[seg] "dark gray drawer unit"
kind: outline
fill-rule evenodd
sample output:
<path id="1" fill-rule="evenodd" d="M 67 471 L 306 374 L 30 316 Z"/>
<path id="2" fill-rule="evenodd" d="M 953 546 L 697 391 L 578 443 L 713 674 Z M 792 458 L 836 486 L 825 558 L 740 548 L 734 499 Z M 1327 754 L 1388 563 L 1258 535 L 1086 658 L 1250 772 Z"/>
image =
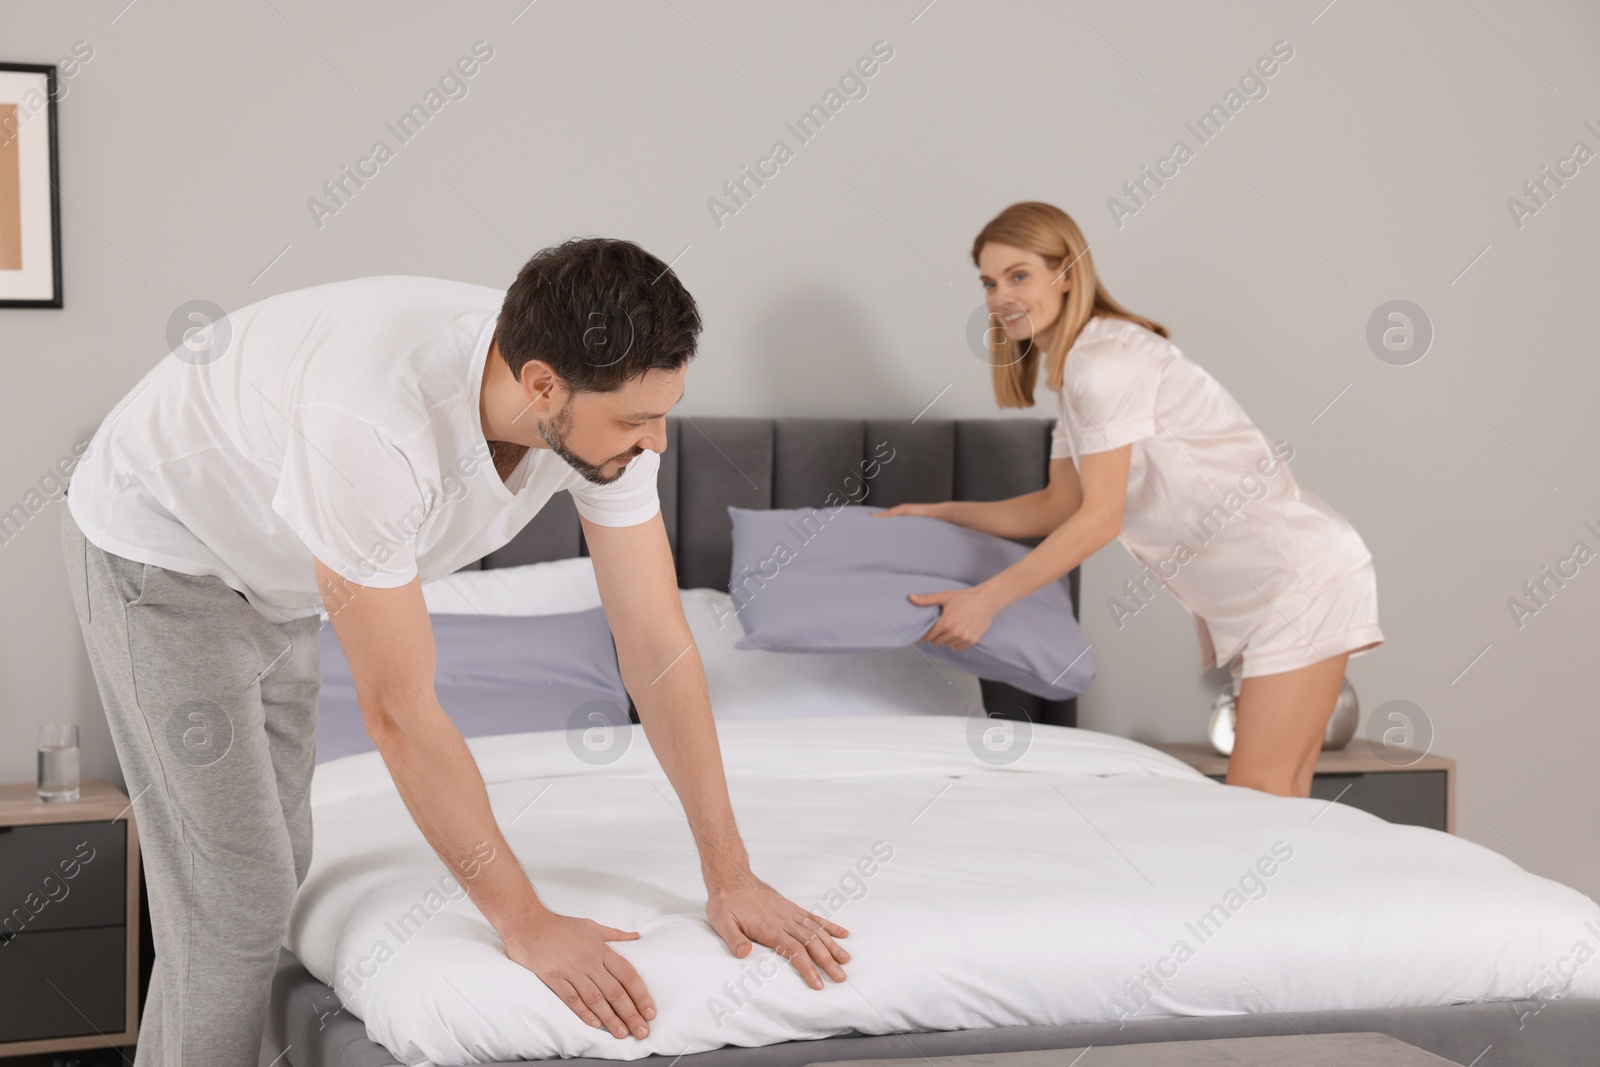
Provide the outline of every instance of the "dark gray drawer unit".
<path id="1" fill-rule="evenodd" d="M 1319 774 L 1314 776 L 1311 788 L 1312 798 L 1333 800 L 1370 813 L 1392 823 L 1415 825 L 1447 832 L 1448 785 L 1446 771 L 1394 771 L 1348 774 Z"/>
<path id="2" fill-rule="evenodd" d="M 1448 785 L 1446 772 L 1441 771 L 1392 771 L 1344 774 L 1315 774 L 1311 786 L 1311 798 L 1333 801 L 1368 812 L 1392 823 L 1414 825 L 1447 832 Z M 1211 774 L 1213 780 L 1224 781 L 1225 775 Z"/>
<path id="3" fill-rule="evenodd" d="M 126 867 L 126 823 L 121 822 L 59 823 L 0 827 L 0 908 L 0 943 L 17 934 L 55 930 L 124 925 L 127 904 Z"/>
<path id="4" fill-rule="evenodd" d="M 130 825 L 126 818 L 95 817 L 97 805 L 115 813 L 113 798 L 71 812 L 86 821 L 47 821 L 0 825 L 0 1053 L 107 1044 L 108 1037 L 126 1034 L 135 1026 L 129 1014 Z"/>
<path id="5" fill-rule="evenodd" d="M 115 1033 L 125 1029 L 126 932 L 122 926 L 21 933 L 0 948 L 0 1042 L 27 1041 Z"/>
<path id="6" fill-rule="evenodd" d="M 1355 737 L 1344 748 L 1319 752 L 1310 789 L 1310 797 L 1353 807 L 1394 823 L 1418 826 L 1448 833 L 1454 833 L 1455 759 L 1412 749 L 1378 747 L 1364 737 Z M 1228 757 L 1216 753 L 1207 743 L 1154 743 L 1156 747 L 1219 782 L 1226 780 Z"/>

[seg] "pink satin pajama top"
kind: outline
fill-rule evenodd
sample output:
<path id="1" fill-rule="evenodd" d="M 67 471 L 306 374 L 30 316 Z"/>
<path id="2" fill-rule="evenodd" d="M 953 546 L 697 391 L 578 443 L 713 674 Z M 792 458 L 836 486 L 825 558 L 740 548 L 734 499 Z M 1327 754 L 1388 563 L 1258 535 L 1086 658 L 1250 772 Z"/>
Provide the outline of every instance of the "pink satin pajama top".
<path id="1" fill-rule="evenodd" d="M 1128 320 L 1096 316 L 1082 328 L 1066 359 L 1050 458 L 1071 458 L 1133 445 L 1120 541 L 1198 619 L 1204 671 L 1228 662 L 1241 650 L 1252 628 L 1268 618 L 1295 617 L 1317 592 L 1372 560 L 1366 544 L 1347 520 L 1295 481 L 1287 463 L 1293 447 L 1271 443 L 1218 381 L 1162 336 Z"/>

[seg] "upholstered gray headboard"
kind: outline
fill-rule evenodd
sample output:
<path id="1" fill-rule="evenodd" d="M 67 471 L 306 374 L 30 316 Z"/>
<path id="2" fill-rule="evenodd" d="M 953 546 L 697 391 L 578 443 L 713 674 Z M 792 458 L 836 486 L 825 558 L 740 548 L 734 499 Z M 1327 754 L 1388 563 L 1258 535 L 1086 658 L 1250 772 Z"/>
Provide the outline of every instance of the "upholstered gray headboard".
<path id="1" fill-rule="evenodd" d="M 669 417 L 668 447 L 660 463 L 659 486 L 664 523 L 673 549 L 680 588 L 728 588 L 732 555 L 729 507 L 758 508 L 819 506 L 843 500 L 885 507 L 904 502 L 1001 499 L 1043 488 L 1048 478 L 1050 421 L 1041 419 L 907 420 L 711 417 Z M 580 523 L 569 495 L 560 493 L 512 542 L 477 562 L 488 569 L 585 555 Z M 1076 701 L 1046 701 L 1003 684 L 983 682 L 985 705 L 991 714 L 1071 726 L 1076 724 Z M 1079 574 L 1075 568 L 1068 578 L 1074 612 L 1079 610 Z M 863 461 L 891 454 L 892 460 L 869 467 L 875 476 L 863 479 Z"/>

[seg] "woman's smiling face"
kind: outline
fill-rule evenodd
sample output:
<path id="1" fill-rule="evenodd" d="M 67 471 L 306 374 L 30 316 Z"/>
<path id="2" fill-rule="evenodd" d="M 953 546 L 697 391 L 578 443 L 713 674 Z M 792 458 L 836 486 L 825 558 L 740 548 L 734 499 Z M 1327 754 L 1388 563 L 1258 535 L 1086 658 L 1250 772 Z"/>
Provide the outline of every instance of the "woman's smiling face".
<path id="1" fill-rule="evenodd" d="M 997 317 L 1009 340 L 1016 342 L 1035 337 L 1053 325 L 1063 310 L 1065 293 L 1070 287 L 1070 271 L 1052 270 L 1039 254 L 996 242 L 984 244 L 979 254 L 980 281 L 985 291 L 989 311 Z"/>

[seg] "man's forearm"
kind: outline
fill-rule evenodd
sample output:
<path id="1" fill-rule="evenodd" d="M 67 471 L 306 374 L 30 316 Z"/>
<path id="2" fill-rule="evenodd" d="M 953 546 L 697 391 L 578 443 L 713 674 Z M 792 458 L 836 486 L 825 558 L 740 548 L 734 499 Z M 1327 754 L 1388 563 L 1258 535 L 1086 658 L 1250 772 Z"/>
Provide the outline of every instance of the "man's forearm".
<path id="1" fill-rule="evenodd" d="M 703 874 L 708 885 L 749 877 L 749 856 L 737 830 L 727 790 L 726 779 L 700 657 L 685 628 L 682 646 L 638 657 L 648 662 L 637 665 L 623 664 L 622 673 L 651 747 L 683 806 L 701 858 Z"/>
<path id="2" fill-rule="evenodd" d="M 480 770 L 460 732 L 430 693 L 416 706 L 368 716 L 369 728 L 400 794 L 421 832 L 497 932 L 509 940 L 524 923 L 548 914 L 495 822 Z"/>

